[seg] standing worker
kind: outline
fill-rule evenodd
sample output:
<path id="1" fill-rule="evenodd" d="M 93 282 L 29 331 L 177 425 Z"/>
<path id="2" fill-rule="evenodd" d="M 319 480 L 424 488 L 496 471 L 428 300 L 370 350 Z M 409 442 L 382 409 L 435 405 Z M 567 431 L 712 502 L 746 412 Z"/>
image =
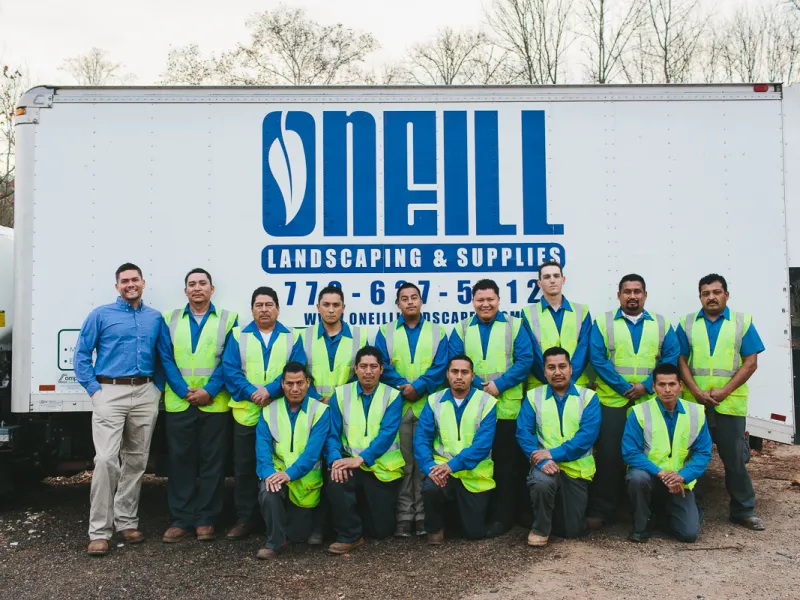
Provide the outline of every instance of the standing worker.
<path id="1" fill-rule="evenodd" d="M 262 408 L 282 395 L 281 379 L 284 366 L 289 362 L 303 361 L 301 344 L 293 332 L 278 321 L 280 310 L 278 295 L 273 288 L 263 286 L 255 289 L 251 297 L 251 306 L 253 321 L 243 328 L 235 327 L 223 353 L 223 368 L 225 384 L 232 396 L 230 403 L 234 420 L 233 430 L 234 470 L 235 479 L 234 498 L 238 522 L 227 532 L 226 539 L 233 540 L 243 539 L 252 532 L 259 518 L 258 503 L 258 483 L 256 461 L 256 428 Z"/>
<path id="2" fill-rule="evenodd" d="M 543 352 L 552 347 L 563 347 L 571 356 L 573 383 L 582 387 L 588 387 L 589 380 L 585 373 L 589 357 L 589 348 L 592 320 L 588 305 L 569 302 L 561 292 L 566 281 L 561 265 L 557 262 L 552 261 L 541 264 L 538 272 L 540 288 L 544 294 L 540 302 L 525 307 L 521 313 L 532 335 L 533 365 L 527 381 L 527 389 L 531 390 L 539 386 L 545 385 L 547 381 L 544 369 Z"/>
<path id="3" fill-rule="evenodd" d="M 187 306 L 163 314 L 171 337 L 176 364 L 182 377 L 177 389 L 167 384 L 165 391 L 166 424 L 169 455 L 169 475 L 166 492 L 173 522 L 161 539 L 167 543 L 181 542 L 195 532 L 198 540 L 209 541 L 215 539 L 215 524 L 223 505 L 225 456 L 230 395 L 224 386 L 221 360 L 225 344 L 233 327 L 237 325 L 237 313 L 226 310 L 218 310 L 211 301 L 214 289 L 211 275 L 205 269 L 195 268 L 186 275 L 184 292 L 188 300 Z"/>
<path id="4" fill-rule="evenodd" d="M 142 296 L 145 285 L 141 269 L 132 263 L 125 263 L 116 270 L 116 289 L 119 295 L 115 303 L 101 306 L 91 312 L 82 325 L 74 354 L 74 370 L 78 381 L 91 397 L 93 407 L 92 422 L 92 436 L 95 450 L 94 469 L 91 485 L 88 554 L 95 556 L 107 555 L 113 531 L 117 531 L 125 543 L 134 544 L 145 540 L 138 528 L 138 507 L 141 489 L 141 480 L 147 464 L 151 439 L 157 416 L 161 392 L 153 382 L 157 357 L 162 362 L 169 383 L 179 388 L 183 381 L 175 365 L 167 327 L 160 312 L 144 305 Z"/>
<path id="5" fill-rule="evenodd" d="M 547 545 L 551 532 L 566 538 L 580 537 L 586 530 L 585 514 L 588 502 L 589 486 L 595 472 L 595 463 L 591 449 L 599 434 L 601 418 L 600 405 L 594 391 L 572 384 L 573 376 L 569 353 L 565 349 L 555 346 L 544 351 L 544 373 L 549 385 L 537 387 L 528 392 L 517 420 L 517 440 L 532 465 L 528 480 L 534 515 L 533 525 L 528 537 L 528 545 L 540 547 Z"/>
<path id="6" fill-rule="evenodd" d="M 421 493 L 422 476 L 413 454 L 413 439 L 419 417 L 429 394 L 435 392 L 444 381 L 448 355 L 448 344 L 445 329 L 425 319 L 422 315 L 423 300 L 419 288 L 412 283 L 405 282 L 397 290 L 396 304 L 402 315 L 394 322 L 382 326 L 376 336 L 376 347 L 382 352 L 384 368 L 381 381 L 401 391 L 403 403 L 400 431 L 400 445 L 405 464 L 401 486 L 398 498 L 396 537 L 410 537 L 413 526 L 415 535 L 425 534 L 424 511 Z"/>
<path id="7" fill-rule="evenodd" d="M 699 293 L 702 309 L 681 318 L 677 333 L 680 344 L 680 371 L 691 398 L 705 406 L 710 428 L 725 470 L 725 484 L 730 497 L 730 520 L 749 529 L 759 531 L 765 529 L 762 520 L 754 515 L 755 493 L 745 464 L 750 460 L 749 444 L 745 436 L 748 394 L 747 382 L 757 369 L 757 356 L 765 349 L 749 314 L 730 311 L 727 306 L 729 295 L 725 278 L 715 273 L 702 278 L 699 283 Z"/>
<path id="8" fill-rule="evenodd" d="M 599 316 L 593 325 L 590 348 L 590 361 L 597 375 L 597 392 L 601 405 L 602 419 L 600 432 L 595 448 L 595 456 L 597 472 L 590 489 L 590 499 L 587 519 L 590 529 L 596 529 L 614 521 L 623 484 L 625 466 L 621 452 L 621 441 L 628 410 L 635 403 L 649 399 L 653 393 L 652 372 L 657 365 L 666 363 L 676 365 L 680 349 L 676 335 L 667 319 L 661 315 L 644 310 L 647 294 L 645 280 L 637 274 L 628 274 L 621 279 L 618 286 L 619 309 Z"/>
<path id="9" fill-rule="evenodd" d="M 474 365 L 473 387 L 486 392 L 497 399 L 497 430 L 491 455 L 495 463 L 494 477 L 496 485 L 489 517 L 488 538 L 507 532 L 514 522 L 515 510 L 520 510 L 527 502 L 524 484 L 527 466 L 515 438 L 516 422 L 523 398 L 523 384 L 531 368 L 532 354 L 530 335 L 522 320 L 499 312 L 500 298 L 498 285 L 492 280 L 485 279 L 477 282 L 472 289 L 472 300 L 476 315 L 455 325 L 449 341 L 449 354 L 451 358 L 463 354 L 469 356 Z"/>
<path id="10" fill-rule="evenodd" d="M 330 480 L 327 487 L 333 523 L 337 533 L 337 541 L 330 546 L 329 551 L 335 554 L 345 554 L 365 544 L 363 534 L 375 539 L 382 539 L 391 536 L 395 525 L 397 497 L 405 464 L 399 444 L 399 434 L 403 403 L 397 390 L 379 381 L 383 371 L 383 354 L 374 346 L 366 346 L 357 352 L 355 362 L 357 381 L 337 387 L 330 401 L 330 430 L 325 449 L 325 459 L 330 468 Z"/>

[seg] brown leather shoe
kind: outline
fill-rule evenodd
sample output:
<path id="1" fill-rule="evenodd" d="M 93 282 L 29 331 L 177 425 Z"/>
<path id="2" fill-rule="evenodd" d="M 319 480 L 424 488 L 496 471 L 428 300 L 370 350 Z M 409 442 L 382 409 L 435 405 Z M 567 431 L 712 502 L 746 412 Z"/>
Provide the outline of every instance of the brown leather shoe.
<path id="1" fill-rule="evenodd" d="M 226 535 L 226 539 L 231 540 L 237 540 L 244 539 L 252 533 L 253 529 L 253 525 L 249 523 L 237 523 L 228 531 Z"/>
<path id="2" fill-rule="evenodd" d="M 104 556 L 108 554 L 109 550 L 109 544 L 108 540 L 102 539 L 90 540 L 87 551 L 90 556 Z"/>
<path id="3" fill-rule="evenodd" d="M 206 525 L 202 526 L 197 526 L 195 532 L 196 530 L 197 541 L 213 541 L 215 538 L 215 527 L 211 525 Z"/>
<path id="4" fill-rule="evenodd" d="M 135 544 L 140 543 L 144 541 L 144 535 L 138 529 L 134 529 L 125 529 L 118 532 L 124 542 L 130 544 Z"/>
<path id="5" fill-rule="evenodd" d="M 277 558 L 279 555 L 281 553 L 289 548 L 289 544 L 288 540 L 284 540 L 284 541 L 277 551 L 271 549 L 266 547 L 260 548 L 257 553 L 256 558 L 262 560 L 271 560 Z"/>
<path id="6" fill-rule="evenodd" d="M 363 537 L 355 541 L 350 543 L 340 542 L 336 542 L 329 546 L 329 552 L 335 554 L 346 554 L 360 547 L 365 545 L 365 541 Z"/>
<path id="7" fill-rule="evenodd" d="M 173 526 L 170 526 L 162 536 L 162 542 L 167 543 L 177 543 L 183 541 L 191 536 L 191 531 L 189 530 Z"/>
<path id="8" fill-rule="evenodd" d="M 536 534 L 532 531 L 530 531 L 527 540 L 527 545 L 534 547 L 543 547 L 548 544 L 549 536 L 541 536 Z"/>
<path id="9" fill-rule="evenodd" d="M 587 528 L 591 531 L 596 531 L 602 528 L 604 523 L 602 518 L 596 517 L 587 517 L 586 522 Z"/>
<path id="10" fill-rule="evenodd" d="M 443 529 L 441 529 L 436 532 L 427 534 L 427 541 L 428 545 L 441 545 L 444 540 L 444 536 Z"/>

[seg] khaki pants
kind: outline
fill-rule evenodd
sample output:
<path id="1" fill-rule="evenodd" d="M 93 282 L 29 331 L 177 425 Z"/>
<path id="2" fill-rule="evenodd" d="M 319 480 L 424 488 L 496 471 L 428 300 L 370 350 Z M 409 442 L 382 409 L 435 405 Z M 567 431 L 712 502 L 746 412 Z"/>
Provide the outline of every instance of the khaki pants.
<path id="1" fill-rule="evenodd" d="M 424 508 L 421 490 L 422 486 L 422 475 L 414 457 L 413 440 L 418 420 L 411 407 L 408 407 L 403 415 L 399 431 L 401 453 L 405 461 L 403 476 L 397 503 L 397 521 L 424 521 Z"/>
<path id="2" fill-rule="evenodd" d="M 95 453 L 95 467 L 91 483 L 89 539 L 111 539 L 114 528 L 118 531 L 138 528 L 138 508 L 142 477 L 148 460 L 150 444 L 158 412 L 158 404 L 161 393 L 152 382 L 137 386 L 102 384 L 101 389 L 92 398 L 93 407 L 92 430 Z"/>

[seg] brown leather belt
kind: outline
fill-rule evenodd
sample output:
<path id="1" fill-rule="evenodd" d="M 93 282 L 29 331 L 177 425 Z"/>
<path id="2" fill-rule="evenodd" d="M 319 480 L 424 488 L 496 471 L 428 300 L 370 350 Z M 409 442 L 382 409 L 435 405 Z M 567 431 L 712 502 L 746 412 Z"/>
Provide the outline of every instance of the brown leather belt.
<path id="1" fill-rule="evenodd" d="M 99 383 L 118 385 L 142 385 L 153 381 L 153 377 L 128 377 L 112 378 L 100 376 L 95 377 Z"/>

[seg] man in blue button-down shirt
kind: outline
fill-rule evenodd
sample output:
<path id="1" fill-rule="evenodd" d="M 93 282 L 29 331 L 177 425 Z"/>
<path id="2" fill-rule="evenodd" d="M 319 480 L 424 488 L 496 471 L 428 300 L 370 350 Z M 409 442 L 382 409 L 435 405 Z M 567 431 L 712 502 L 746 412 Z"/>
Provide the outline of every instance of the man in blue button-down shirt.
<path id="1" fill-rule="evenodd" d="M 137 543 L 144 540 L 138 528 L 138 507 L 142 477 L 148 460 L 150 443 L 158 412 L 158 403 L 162 393 L 153 382 L 159 358 L 166 373 L 167 381 L 172 385 L 183 381 L 174 362 L 167 327 L 160 312 L 144 305 L 142 299 L 145 282 L 140 268 L 131 263 L 125 263 L 116 270 L 116 289 L 120 296 L 115 303 L 98 307 L 89 314 L 81 329 L 75 351 L 74 370 L 78 381 L 91 397 L 93 406 L 92 433 L 96 455 L 90 495 L 89 555 L 101 556 L 108 553 L 110 539 L 115 528 L 127 543 Z M 97 354 L 94 364 L 92 358 L 95 350 Z"/>

